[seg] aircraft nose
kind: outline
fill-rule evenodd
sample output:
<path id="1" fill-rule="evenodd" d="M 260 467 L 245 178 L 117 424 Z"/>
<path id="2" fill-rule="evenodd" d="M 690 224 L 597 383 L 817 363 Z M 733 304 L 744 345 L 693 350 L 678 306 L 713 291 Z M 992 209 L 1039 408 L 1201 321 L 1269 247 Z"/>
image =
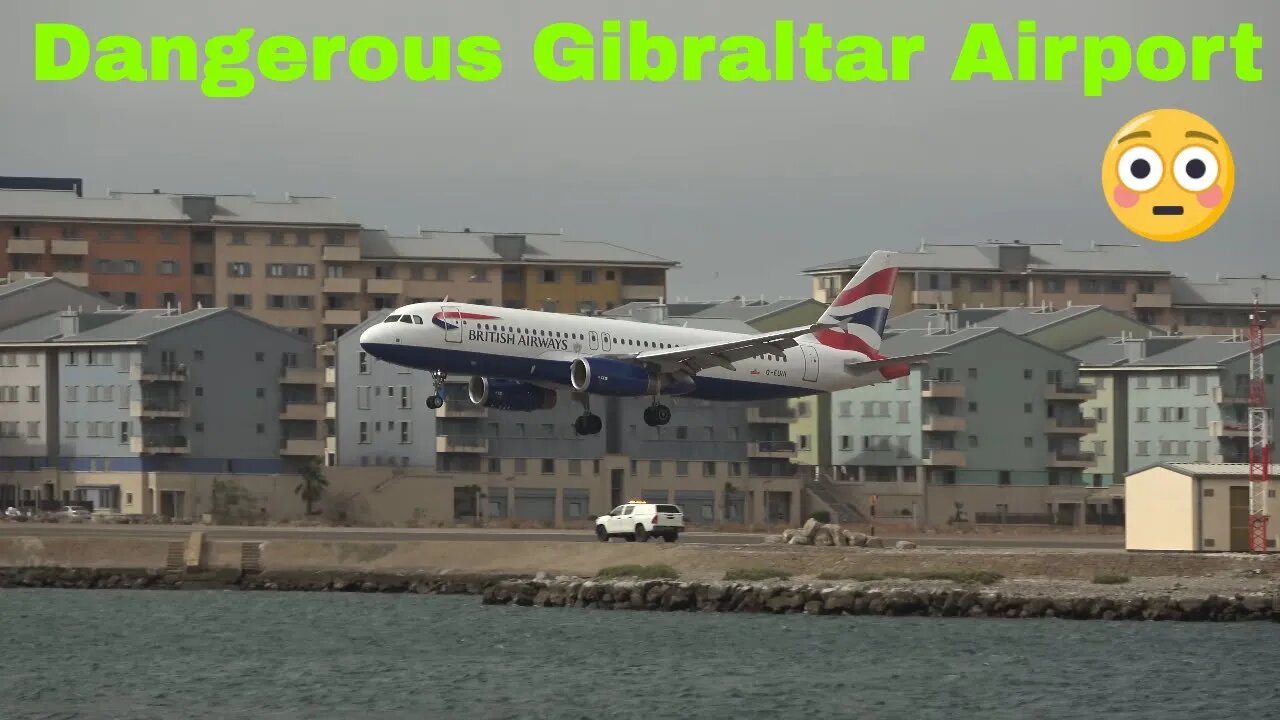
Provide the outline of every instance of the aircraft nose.
<path id="1" fill-rule="evenodd" d="M 378 346 L 385 343 L 385 332 L 381 324 L 378 324 L 366 329 L 361 335 L 359 339 L 359 344 L 364 351 L 376 357 L 378 354 Z"/>

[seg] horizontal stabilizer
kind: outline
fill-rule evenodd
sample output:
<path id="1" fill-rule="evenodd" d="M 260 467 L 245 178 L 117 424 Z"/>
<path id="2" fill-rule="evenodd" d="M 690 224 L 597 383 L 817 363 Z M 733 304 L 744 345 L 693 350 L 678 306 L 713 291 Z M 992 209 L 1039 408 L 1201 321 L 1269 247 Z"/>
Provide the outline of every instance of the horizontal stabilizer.
<path id="1" fill-rule="evenodd" d="M 856 372 L 875 370 L 885 366 L 900 365 L 911 365 L 922 364 L 931 359 L 948 355 L 951 353 L 941 352 L 908 355 L 874 360 L 859 361 L 851 360 L 845 363 L 846 370 Z"/>

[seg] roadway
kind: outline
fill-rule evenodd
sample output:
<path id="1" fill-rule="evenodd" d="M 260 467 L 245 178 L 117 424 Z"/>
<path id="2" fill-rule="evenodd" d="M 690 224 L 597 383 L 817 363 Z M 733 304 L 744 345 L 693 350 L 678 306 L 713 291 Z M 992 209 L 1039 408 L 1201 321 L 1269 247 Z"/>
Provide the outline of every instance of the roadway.
<path id="1" fill-rule="evenodd" d="M 0 522 L 0 537 L 11 536 L 155 539 L 182 539 L 195 530 L 203 531 L 209 540 L 252 542 L 279 539 L 361 542 L 430 541 L 475 541 L 598 542 L 590 531 L 433 528 L 429 529 L 389 528 L 244 527 L 240 526 L 126 525 L 87 523 L 54 524 L 25 522 Z M 923 547 L 1069 549 L 1123 549 L 1122 536 L 947 536 L 930 535 L 918 536 L 899 535 L 884 538 L 887 545 L 905 538 Z M 766 535 L 755 533 L 730 533 L 690 531 L 682 535 L 681 542 L 687 544 L 730 545 L 762 544 Z"/>

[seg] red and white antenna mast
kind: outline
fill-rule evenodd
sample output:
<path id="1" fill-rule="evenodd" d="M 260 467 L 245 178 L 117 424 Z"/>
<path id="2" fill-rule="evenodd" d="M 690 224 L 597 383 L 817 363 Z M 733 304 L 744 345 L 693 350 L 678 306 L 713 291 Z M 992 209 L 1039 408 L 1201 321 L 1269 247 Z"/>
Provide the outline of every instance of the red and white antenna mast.
<path id="1" fill-rule="evenodd" d="M 1253 308 L 1250 319 L 1249 338 L 1250 343 L 1249 384 L 1249 478 L 1250 482 L 1249 527 L 1250 550 L 1254 552 L 1267 552 L 1269 512 L 1267 506 L 1269 479 L 1271 440 L 1270 418 L 1265 396 L 1265 377 L 1263 363 L 1265 321 L 1255 292 Z"/>

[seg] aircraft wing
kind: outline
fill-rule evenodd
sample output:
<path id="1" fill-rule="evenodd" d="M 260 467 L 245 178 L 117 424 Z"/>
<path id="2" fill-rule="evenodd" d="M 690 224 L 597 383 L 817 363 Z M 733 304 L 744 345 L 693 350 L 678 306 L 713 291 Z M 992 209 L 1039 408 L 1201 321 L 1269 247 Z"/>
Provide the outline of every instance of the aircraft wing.
<path id="1" fill-rule="evenodd" d="M 922 364 L 933 358 L 950 355 L 946 352 L 934 352 L 894 357 L 875 360 L 867 360 L 863 361 L 851 360 L 845 362 L 846 371 L 854 372 L 871 371 L 887 365 L 900 365 L 905 364 L 909 365 Z"/>
<path id="2" fill-rule="evenodd" d="M 734 371 L 733 363 L 745 359 L 770 354 L 779 354 L 786 349 L 797 346 L 796 337 L 816 332 L 837 325 L 821 323 L 789 329 L 735 338 L 731 340 L 644 351 L 631 356 L 636 361 L 658 364 L 668 371 L 683 370 L 693 374 L 712 367 L 720 367 Z"/>

